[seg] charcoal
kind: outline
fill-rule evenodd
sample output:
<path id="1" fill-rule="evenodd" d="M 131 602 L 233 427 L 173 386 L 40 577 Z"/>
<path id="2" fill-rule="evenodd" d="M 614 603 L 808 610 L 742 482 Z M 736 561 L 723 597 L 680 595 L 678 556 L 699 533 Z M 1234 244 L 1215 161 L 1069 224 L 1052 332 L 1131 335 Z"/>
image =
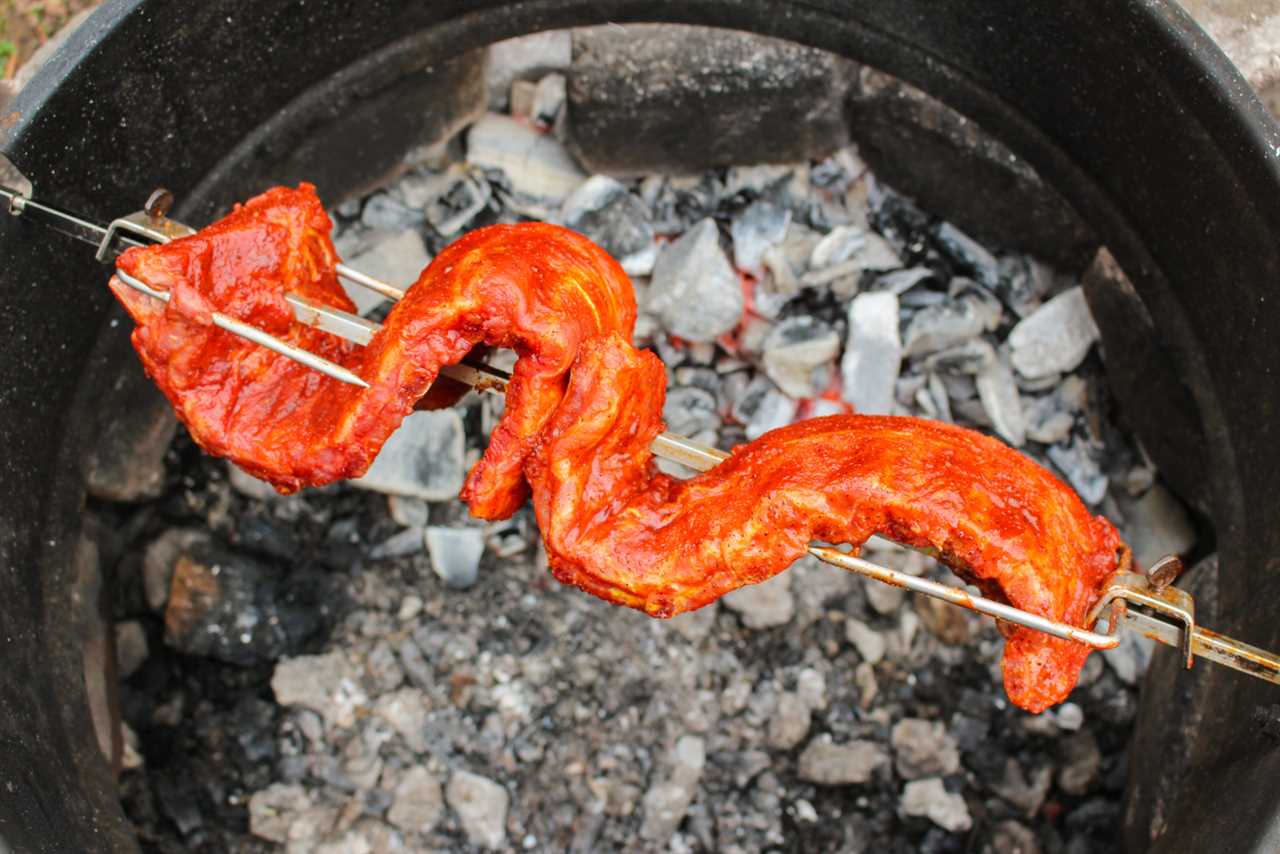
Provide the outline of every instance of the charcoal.
<path id="1" fill-rule="evenodd" d="M 1123 633 L 1120 645 L 1114 648 L 1103 651 L 1103 659 L 1123 684 L 1135 686 L 1145 674 L 1149 663 L 1154 643 L 1150 639 L 1131 631 Z"/>
<path id="2" fill-rule="evenodd" d="M 405 288 L 414 283 L 431 259 L 419 234 L 412 230 L 406 230 L 377 244 L 351 260 L 352 267 L 394 286 Z M 344 289 L 355 304 L 357 313 L 363 316 L 368 314 L 372 309 L 386 301 L 386 297 L 368 289 L 340 279 Z"/>
<path id="3" fill-rule="evenodd" d="M 739 199 L 766 199 L 781 205 L 787 205 L 809 196 L 807 182 L 809 171 L 808 162 L 773 163 L 766 162 L 749 165 L 733 165 L 726 170 L 721 200 L 732 202 Z"/>
<path id="4" fill-rule="evenodd" d="M 697 388 L 714 395 L 722 388 L 722 378 L 714 369 L 700 365 L 684 365 L 675 369 L 673 373 L 675 383 L 679 386 L 689 386 Z M 668 400 L 671 393 L 669 389 L 668 394 Z"/>
<path id="5" fill-rule="evenodd" d="M 387 722 L 412 750 L 419 752 L 426 750 L 425 729 L 427 722 L 427 711 L 430 701 L 424 692 L 416 688 L 405 687 L 379 697 L 374 707 L 374 712 L 378 717 Z"/>
<path id="6" fill-rule="evenodd" d="M 683 236 L 663 250 L 654 269 L 646 308 L 658 316 L 667 330 L 678 337 L 691 341 L 712 341 L 738 324 L 743 312 L 744 300 L 740 282 L 719 244 L 719 233 L 713 220 L 704 219 Z"/>
<path id="7" fill-rule="evenodd" d="M 768 720 L 767 741 L 770 746 L 779 750 L 790 750 L 802 742 L 809 733 L 811 722 L 811 709 L 796 693 L 784 692 L 778 699 L 773 716 Z"/>
<path id="8" fill-rule="evenodd" d="M 548 72 L 567 69 L 572 61 L 571 37 L 568 30 L 550 30 L 496 42 L 488 48 L 485 66 L 489 105 L 490 109 L 500 111 L 506 108 L 508 94 L 515 80 L 536 81 Z"/>
<path id="9" fill-rule="evenodd" d="M 916 403 L 928 418 L 949 422 L 953 420 L 948 393 L 945 385 L 940 375 L 936 373 L 929 373 L 925 384 L 915 393 L 914 398 Z"/>
<path id="10" fill-rule="evenodd" d="M 208 543 L 190 546 L 177 558 L 165 614 L 165 644 L 186 655 L 207 656 L 232 664 L 246 666 L 274 660 L 299 645 L 305 638 L 290 638 L 279 616 L 278 575 L 258 562 Z"/>
<path id="11" fill-rule="evenodd" d="M 720 425 L 717 402 L 713 394 L 701 388 L 689 387 L 678 387 L 669 389 L 663 410 L 663 417 L 668 430 L 689 436 L 709 430 L 717 430 Z"/>
<path id="12" fill-rule="evenodd" d="M 703 738 L 686 734 L 677 741 L 670 760 L 670 769 L 664 778 L 657 779 L 643 797 L 643 822 L 640 829 L 641 837 L 651 842 L 665 844 L 676 831 L 698 792 L 706 761 L 706 746 Z"/>
<path id="13" fill-rule="evenodd" d="M 1047 453 L 1051 461 L 1072 487 L 1086 503 L 1095 505 L 1101 502 L 1108 489 L 1108 477 L 1102 472 L 1093 452 L 1085 441 L 1077 438 L 1068 443 L 1050 446 Z"/>
<path id="14" fill-rule="evenodd" d="M 456 589 L 465 589 L 474 585 L 478 577 L 479 564 L 484 550 L 483 532 L 477 528 L 450 528 L 430 525 L 426 530 L 426 542 L 430 555 L 432 569 L 447 586 Z"/>
<path id="15" fill-rule="evenodd" d="M 351 482 L 354 486 L 391 495 L 417 498 L 428 501 L 442 501 L 455 498 L 462 486 L 464 471 L 464 430 L 461 418 L 454 409 L 413 412 L 389 438 L 364 476 Z"/>
<path id="16" fill-rule="evenodd" d="M 982 405 L 997 433 L 1007 442 L 1015 447 L 1020 447 L 1026 440 L 1026 425 L 1019 393 L 1012 371 L 1002 358 L 995 358 L 976 375 L 976 386 Z"/>
<path id="17" fill-rule="evenodd" d="M 1070 434 L 1075 421 L 1073 415 L 1064 409 L 1057 395 L 1049 394 L 1023 400 L 1023 411 L 1026 421 L 1026 437 L 1034 441 L 1049 444 L 1055 444 L 1066 440 Z"/>
<path id="18" fill-rule="evenodd" d="M 840 226 L 835 228 L 819 240 L 814 246 L 809 259 L 809 268 L 814 269 L 824 269 L 841 264 L 855 258 L 867 244 L 867 236 L 862 230 L 851 226 Z"/>
<path id="19" fill-rule="evenodd" d="M 334 651 L 321 655 L 308 655 L 283 659 L 276 665 L 271 681 L 271 687 L 277 703 L 283 706 L 300 706 L 313 711 L 323 717 L 328 726 L 346 728 L 354 724 L 357 710 L 367 704 L 368 698 L 359 686 L 358 671 L 341 651 Z"/>
<path id="20" fill-rule="evenodd" d="M 392 804 L 387 814 L 387 819 L 391 824 L 408 833 L 429 833 L 435 826 L 443 813 L 444 801 L 441 785 L 424 767 L 416 766 L 408 769 L 396 787 Z"/>
<path id="21" fill-rule="evenodd" d="M 1052 784 L 1053 770 L 1046 765 L 1039 766 L 1028 775 L 1016 759 L 1008 756 L 1004 761 L 1004 768 L 1002 776 L 991 784 L 991 790 L 1010 804 L 1021 809 L 1024 816 L 1028 818 L 1034 817 L 1039 811 Z"/>
<path id="22" fill-rule="evenodd" d="M 859 294 L 850 304 L 846 348 L 841 366 L 844 400 L 853 405 L 856 411 L 865 414 L 888 414 L 893 408 L 894 387 L 899 371 L 902 353 L 899 335 L 897 297 L 890 292 Z"/>
<path id="23" fill-rule="evenodd" d="M 371 560 L 381 560 L 404 557 L 419 553 L 425 549 L 424 533 L 421 528 L 407 528 L 371 548 L 368 553 Z"/>
<path id="24" fill-rule="evenodd" d="M 1135 560 L 1143 567 L 1148 567 L 1163 556 L 1186 554 L 1196 543 L 1194 526 L 1186 507 L 1164 486 L 1157 483 L 1135 500 L 1122 500 L 1121 505 L 1126 522 L 1123 526 L 1126 541 L 1132 549 Z"/>
<path id="25" fill-rule="evenodd" d="M 531 105 L 530 116 L 536 123 L 545 127 L 553 126 L 563 109 L 566 99 L 566 80 L 564 74 L 553 73 L 544 76 L 536 84 Z"/>
<path id="26" fill-rule="evenodd" d="M 1078 268 L 1088 258 L 1097 240 L 1068 203 L 1020 158 L 966 117 L 917 88 L 887 74 L 866 69 L 850 99 L 850 129 L 860 153 L 877 178 L 980 239 L 996 245 L 1031 251 L 1067 269 Z"/>
<path id="27" fill-rule="evenodd" d="M 890 757 L 881 745 L 872 741 L 855 741 L 845 744 L 834 744 L 829 734 L 819 736 L 810 742 L 799 757 L 798 772 L 800 779 L 820 785 L 827 786 L 868 783 L 879 769 L 890 766 Z"/>
<path id="28" fill-rule="evenodd" d="M 1049 295 L 1054 283 L 1054 271 L 1048 265 L 1033 257 L 1013 255 L 1006 255 L 999 259 L 999 284 L 994 289 L 1004 304 L 1019 318 L 1025 318 L 1034 312 Z"/>
<path id="29" fill-rule="evenodd" d="M 796 398 L 812 397 L 819 393 L 829 380 L 828 366 L 839 352 L 840 340 L 835 330 L 821 321 L 808 316 L 801 315 L 786 319 L 772 329 L 763 344 L 763 362 L 766 373 L 786 394 Z"/>
<path id="30" fill-rule="evenodd" d="M 1079 365 L 1098 336 L 1098 329 L 1091 316 L 1081 288 L 1076 286 L 1050 300 L 1014 327 L 1008 338 L 1013 367 L 1023 376 L 1034 378 L 1057 372 L 1071 371 Z"/>
<path id="31" fill-rule="evenodd" d="M 258 501 L 273 501 L 282 498 L 281 494 L 269 483 L 252 476 L 235 464 L 228 461 L 226 465 L 228 477 L 228 481 L 234 490 L 245 497 Z"/>
<path id="32" fill-rule="evenodd" d="M 178 560 L 193 548 L 208 545 L 210 538 L 208 532 L 198 529 L 175 529 L 165 531 L 147 546 L 143 559 L 143 576 L 145 596 L 148 605 L 154 612 L 163 612 L 169 597 L 172 580 Z"/>
<path id="33" fill-rule="evenodd" d="M 866 233 L 864 237 L 865 241 L 857 256 L 861 269 L 876 271 L 888 270 L 902 266 L 902 261 L 898 253 L 888 241 L 878 234 L 874 233 Z"/>
<path id="34" fill-rule="evenodd" d="M 569 134 L 574 151 L 595 171 L 624 174 L 639 171 L 687 172 L 717 165 L 788 162 L 824 156 L 843 146 L 849 135 L 843 119 L 843 95 L 857 68 L 842 58 L 793 43 L 730 30 L 647 24 L 620 26 L 616 24 L 574 31 L 574 60 L 569 75 Z"/>
<path id="35" fill-rule="evenodd" d="M 428 524 L 429 518 L 430 504 L 423 499 L 394 495 L 390 495 L 388 499 L 388 510 L 393 520 L 398 524 L 405 527 L 424 527 Z"/>
<path id="36" fill-rule="evenodd" d="M 793 221 L 789 226 L 781 244 L 770 247 L 762 254 L 762 262 L 769 275 L 772 286 L 777 293 L 793 296 L 801 287 L 801 278 L 807 271 L 808 260 L 814 247 L 821 238 L 817 232 Z"/>
<path id="37" fill-rule="evenodd" d="M 791 575 L 783 572 L 761 583 L 746 585 L 728 593 L 722 599 L 725 606 L 739 615 L 744 625 L 750 629 L 765 629 L 783 625 L 791 621 L 795 612 L 795 602 L 791 590 Z"/>
<path id="38" fill-rule="evenodd" d="M 749 206 L 733 219 L 730 230 L 734 251 L 734 262 L 738 269 L 759 277 L 763 274 L 763 259 L 765 252 L 785 239 L 791 219 L 791 212 L 768 202 L 758 201 Z"/>
<path id="39" fill-rule="evenodd" d="M 1034 831 L 1024 825 L 1012 820 L 1005 820 L 997 824 L 993 829 L 990 844 L 990 851 L 994 854 L 1041 854 L 1041 845 Z"/>
<path id="40" fill-rule="evenodd" d="M 1059 728 L 1065 731 L 1072 732 L 1079 730 L 1084 722 L 1084 713 L 1080 706 L 1073 702 L 1066 702 L 1057 708 L 1055 715 Z"/>
<path id="41" fill-rule="evenodd" d="M 868 172 L 866 165 L 859 156 L 855 146 L 846 146 L 812 167 L 810 177 L 813 186 L 831 192 L 839 192 L 848 189 L 849 185 Z"/>
<path id="42" fill-rule="evenodd" d="M 534 102 L 537 95 L 537 83 L 529 80 L 514 80 L 511 85 L 509 101 L 509 112 L 512 117 L 520 119 L 533 120 Z"/>
<path id="43" fill-rule="evenodd" d="M 118 623 L 114 626 L 116 662 L 118 673 L 122 679 L 127 679 L 139 670 L 149 655 L 148 643 L 145 630 L 141 623 L 135 620 Z"/>
<path id="44" fill-rule="evenodd" d="M 470 224 L 489 206 L 492 196 L 491 186 L 477 170 L 466 169 L 460 164 L 455 164 L 444 173 L 439 175 L 425 191 L 421 206 L 427 221 L 437 234 L 446 238 L 453 237 Z"/>
<path id="45" fill-rule="evenodd" d="M 966 802 L 960 794 L 948 792 L 941 779 L 935 777 L 907 782 L 903 790 L 900 806 L 902 813 L 907 816 L 925 817 L 943 829 L 952 833 L 961 833 L 969 830 L 972 825 L 972 820 Z"/>
<path id="46" fill-rule="evenodd" d="M 1096 738 L 1090 730 L 1082 729 L 1060 742 L 1060 764 L 1057 776 L 1058 787 L 1068 794 L 1078 796 L 1085 794 L 1096 781 L 1101 761 L 1101 756 Z"/>
<path id="47" fill-rule="evenodd" d="M 901 296 L 918 285 L 935 277 L 934 271 L 927 267 L 921 266 L 915 266 L 884 273 L 876 277 L 872 290 L 887 290 Z"/>
<path id="48" fill-rule="evenodd" d="M 983 246 L 951 223 L 943 223 L 933 230 L 933 236 L 948 258 L 963 272 L 971 276 L 988 288 L 996 288 L 1000 282 L 998 260 Z"/>
<path id="49" fill-rule="evenodd" d="M 510 798 L 505 788 L 492 780 L 468 771 L 455 771 L 451 776 L 445 790 L 446 801 L 456 815 L 470 843 L 475 846 L 493 849 L 504 847 L 506 841 L 506 821 Z"/>
<path id="50" fill-rule="evenodd" d="M 737 420 L 745 425 L 748 439 L 754 439 L 773 429 L 787 425 L 793 420 L 798 407 L 797 402 L 779 390 L 765 377 L 758 376 L 745 389 L 733 406 L 732 413 Z"/>
<path id="51" fill-rule="evenodd" d="M 960 769 L 960 758 L 956 742 L 947 731 L 946 723 L 939 721 L 930 721 L 913 718 L 906 718 L 896 723 L 892 729 L 891 740 L 895 758 L 895 767 L 901 777 L 907 780 L 914 780 L 931 776 L 942 776 L 955 773 Z"/>
<path id="52" fill-rule="evenodd" d="M 941 371 L 930 375 L 939 378 L 946 391 L 949 399 L 953 401 L 961 401 L 973 399 L 976 395 L 976 384 L 972 377 L 972 374 L 964 372 L 952 373 Z"/>
<path id="53" fill-rule="evenodd" d="M 472 125 L 467 134 L 467 159 L 469 163 L 488 169 L 502 170 L 517 194 L 559 206 L 587 177 L 573 159 L 556 140 L 508 117 L 490 113 L 486 115 Z"/>
<path id="54" fill-rule="evenodd" d="M 362 224 L 371 229 L 393 232 L 397 232 L 414 227 L 424 221 L 421 212 L 409 207 L 389 193 L 377 193 L 366 200 L 361 213 L 360 220 Z"/>
<path id="55" fill-rule="evenodd" d="M 926 375 L 915 373 L 907 373 L 899 375 L 895 385 L 895 398 L 898 405 L 904 409 L 909 409 L 921 394 L 926 392 L 928 380 Z"/>
<path id="56" fill-rule="evenodd" d="M 863 661 L 873 665 L 878 663 L 884 658 L 887 647 L 887 642 L 883 634 L 872 628 L 860 620 L 850 618 L 845 621 L 846 637 L 858 652 Z"/>
<path id="57" fill-rule="evenodd" d="M 903 354 L 907 356 L 920 356 L 957 346 L 991 329 L 990 315 L 978 300 L 966 297 L 960 299 L 926 307 L 916 312 L 908 324 L 903 337 Z"/>
<path id="58" fill-rule="evenodd" d="M 634 276 L 642 276 L 651 274 L 657 257 L 657 246 L 648 211 L 644 204 L 623 185 L 611 178 L 598 175 L 587 180 L 566 199 L 562 209 L 562 215 L 567 226 L 586 235 L 618 260 L 628 274 Z"/>

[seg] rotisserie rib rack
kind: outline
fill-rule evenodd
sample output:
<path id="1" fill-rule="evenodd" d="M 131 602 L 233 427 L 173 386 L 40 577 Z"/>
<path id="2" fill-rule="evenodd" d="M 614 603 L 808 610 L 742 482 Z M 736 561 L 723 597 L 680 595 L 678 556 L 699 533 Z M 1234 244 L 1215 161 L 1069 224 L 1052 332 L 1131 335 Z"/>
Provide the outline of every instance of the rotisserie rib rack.
<path id="1" fill-rule="evenodd" d="M 1280 656 L 1206 630 L 1196 623 L 1193 597 L 1172 585 L 1183 566 L 1177 557 L 1165 557 L 1141 574 L 1124 566 L 1109 579 L 1082 627 L 1052 620 L 963 589 L 877 565 L 831 545 L 812 544 L 807 551 L 818 560 L 874 580 L 936 598 L 1014 624 L 1099 649 L 1116 648 L 1124 630 L 1135 631 L 1161 643 L 1178 648 L 1189 669 L 1197 655 L 1280 685 Z M 173 196 L 163 189 L 154 192 L 142 210 L 115 220 L 105 227 L 29 198 L 14 190 L 0 186 L 0 204 L 10 213 L 97 246 L 96 259 L 108 264 L 128 246 L 162 243 L 194 233 L 191 228 L 166 217 Z M 214 313 L 214 325 L 340 381 L 363 387 L 365 382 L 345 368 L 233 318 Z M 379 325 L 364 318 L 290 294 L 286 296 L 298 321 L 360 345 L 368 344 Z M 660 434 L 651 447 L 654 454 L 701 472 L 711 469 L 729 455 L 670 432 Z M 458 365 L 443 367 L 441 374 L 484 391 L 504 392 L 508 374 L 482 362 L 469 359 Z M 405 296 L 402 290 L 339 263 L 336 273 L 348 282 L 396 301 Z M 168 301 L 169 294 L 117 269 L 116 276 L 128 286 L 155 299 Z"/>

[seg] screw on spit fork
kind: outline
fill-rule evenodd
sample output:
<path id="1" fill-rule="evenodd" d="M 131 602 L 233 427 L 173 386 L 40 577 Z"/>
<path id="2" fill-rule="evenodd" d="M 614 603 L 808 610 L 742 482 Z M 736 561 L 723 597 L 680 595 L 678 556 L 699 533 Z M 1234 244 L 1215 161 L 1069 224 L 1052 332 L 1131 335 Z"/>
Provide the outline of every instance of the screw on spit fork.
<path id="1" fill-rule="evenodd" d="M 166 188 L 160 187 L 152 191 L 144 205 L 143 209 L 146 214 L 154 220 L 161 220 L 165 219 L 175 200 L 174 194 Z"/>
<path id="2" fill-rule="evenodd" d="M 1165 589 L 1177 579 L 1183 570 L 1184 566 L 1181 560 L 1175 556 L 1165 556 L 1152 565 L 1145 573 L 1148 582 L 1153 592 L 1159 592 Z"/>

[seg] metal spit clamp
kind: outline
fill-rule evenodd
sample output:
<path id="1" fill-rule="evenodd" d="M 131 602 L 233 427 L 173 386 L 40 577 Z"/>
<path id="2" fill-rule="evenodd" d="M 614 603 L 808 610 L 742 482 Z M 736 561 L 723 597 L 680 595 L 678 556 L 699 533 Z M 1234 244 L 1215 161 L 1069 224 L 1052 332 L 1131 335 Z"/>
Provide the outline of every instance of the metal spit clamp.
<path id="1" fill-rule="evenodd" d="M 112 262 L 118 253 L 115 245 L 120 232 L 126 232 L 140 236 L 154 243 L 166 243 L 174 239 L 193 235 L 197 232 L 188 225 L 166 218 L 174 200 L 173 194 L 166 189 L 158 188 L 152 192 L 142 210 L 114 220 L 107 226 L 94 257 L 101 263 Z"/>
<path id="2" fill-rule="evenodd" d="M 1280 656 L 1198 626 L 1195 619 L 1195 603 L 1190 593 L 1170 585 L 1183 568 L 1177 557 L 1166 557 L 1158 561 L 1144 574 L 1133 572 L 1118 572 L 1111 576 L 1104 586 L 1102 595 L 1087 617 L 1086 625 L 1093 626 L 1105 616 L 1110 634 L 1116 634 L 1122 627 L 1139 633 L 1157 642 L 1179 648 L 1189 670 L 1197 656 L 1211 660 L 1273 683 L 1280 684 Z"/>

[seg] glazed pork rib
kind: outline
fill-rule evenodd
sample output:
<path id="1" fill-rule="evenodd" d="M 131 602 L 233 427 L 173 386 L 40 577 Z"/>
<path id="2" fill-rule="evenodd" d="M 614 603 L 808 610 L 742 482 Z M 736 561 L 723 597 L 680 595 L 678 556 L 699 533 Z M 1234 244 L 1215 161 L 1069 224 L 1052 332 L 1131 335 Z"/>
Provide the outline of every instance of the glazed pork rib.
<path id="1" fill-rule="evenodd" d="M 666 372 L 657 358 L 630 345 L 636 310 L 629 279 L 612 259 L 582 235 L 538 223 L 482 228 L 451 245 L 430 264 L 365 349 L 357 348 L 295 322 L 283 295 L 288 290 L 339 309 L 352 308 L 334 275 L 330 223 L 311 187 L 272 189 L 193 237 L 124 253 L 118 267 L 173 297 L 160 304 L 113 280 L 111 287 L 138 323 L 133 340 L 144 364 L 200 445 L 287 491 L 363 474 L 385 440 L 430 388 L 440 369 L 480 345 L 512 348 L 518 357 L 504 414 L 482 459 L 469 474 L 462 496 L 477 517 L 504 518 L 531 494 L 554 576 L 608 601 L 664 618 L 705 605 L 733 589 L 770 578 L 801 557 L 811 539 L 859 545 L 873 534 L 934 551 L 963 578 L 1018 608 L 1079 626 L 1125 548 L 1110 522 L 1091 515 L 1071 490 L 1028 458 L 993 439 L 950 425 L 904 417 L 832 416 L 781 428 L 735 449 L 729 461 L 684 482 L 657 472 L 648 446 L 660 431 Z M 1008 638 L 1003 666 L 1006 689 L 1014 703 L 1036 712 L 1064 699 L 1074 685 L 1089 648 L 1024 628 L 1004 627 Z M 346 386 L 210 325 L 214 310 L 261 327 L 356 372 L 370 387 Z"/>

